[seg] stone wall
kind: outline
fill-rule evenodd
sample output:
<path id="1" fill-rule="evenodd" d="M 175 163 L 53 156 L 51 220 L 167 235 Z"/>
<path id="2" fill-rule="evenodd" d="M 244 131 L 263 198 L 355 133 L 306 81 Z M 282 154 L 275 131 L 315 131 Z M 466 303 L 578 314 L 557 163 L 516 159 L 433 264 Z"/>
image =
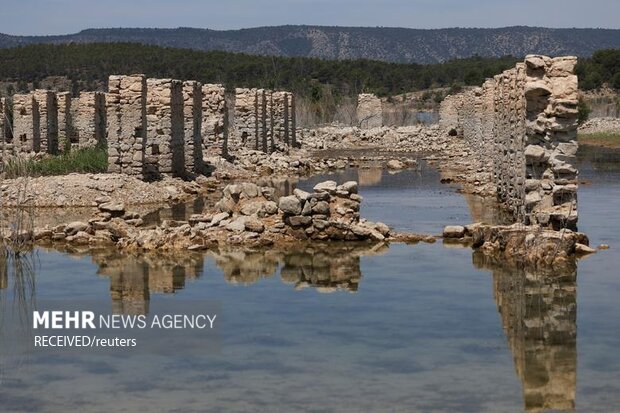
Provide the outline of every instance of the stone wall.
<path id="1" fill-rule="evenodd" d="M 48 153 L 55 154 L 58 152 L 58 110 L 56 96 L 54 92 L 47 90 L 36 90 L 32 93 L 37 103 L 39 115 L 39 123 L 40 151 Z"/>
<path id="2" fill-rule="evenodd" d="M 202 144 L 204 153 L 216 153 L 226 157 L 228 150 L 228 110 L 224 86 L 219 84 L 206 84 L 202 86 Z"/>
<path id="3" fill-rule="evenodd" d="M 14 150 L 16 154 L 27 155 L 41 151 L 40 130 L 40 121 L 38 104 L 33 95 L 29 94 L 17 94 L 13 96 L 13 122 Z"/>
<path id="4" fill-rule="evenodd" d="M 76 147 L 80 148 L 93 147 L 97 145 L 105 145 L 106 139 L 106 107 L 105 94 L 102 92 L 80 92 L 79 98 L 77 99 L 76 116 L 73 127 L 74 134 L 72 137 Z"/>
<path id="5" fill-rule="evenodd" d="M 381 127 L 383 124 L 382 104 L 380 99 L 373 94 L 359 94 L 356 113 L 358 126 L 363 129 L 369 129 Z"/>
<path id="6" fill-rule="evenodd" d="M 183 99 L 184 135 L 184 151 L 185 171 L 191 173 L 199 173 L 202 168 L 202 160 L 203 156 L 201 131 L 202 117 L 202 102 L 203 104 L 202 86 L 199 82 L 193 81 L 187 81 L 183 83 Z"/>
<path id="7" fill-rule="evenodd" d="M 180 80 L 166 79 L 150 79 L 146 80 L 147 86 L 146 109 L 147 114 L 146 155 L 145 176 L 150 179 L 159 179 L 162 175 L 184 177 L 185 166 L 184 135 L 185 124 L 184 119 L 184 107 L 183 84 Z"/>
<path id="8" fill-rule="evenodd" d="M 10 125 L 9 112 L 8 103 L 6 98 L 0 98 L 0 140 L 1 150 L 3 154 L 11 148 L 12 148 Z"/>
<path id="9" fill-rule="evenodd" d="M 466 141 L 484 169 L 491 174 L 500 202 L 513 214 L 515 221 L 527 224 L 536 224 L 557 229 L 565 227 L 576 229 L 577 217 L 577 170 L 575 166 L 577 119 L 577 77 L 573 74 L 576 57 L 549 58 L 544 56 L 528 55 L 524 62 L 486 81 L 483 86 L 446 98 L 440 107 L 440 124 L 449 134 L 461 136 Z"/>
<path id="10" fill-rule="evenodd" d="M 258 110 L 257 89 L 237 88 L 235 92 L 234 123 L 234 138 L 231 143 L 231 147 L 239 148 L 244 147 L 252 149 L 258 149 Z"/>
<path id="11" fill-rule="evenodd" d="M 289 146 L 297 146 L 296 132 L 295 101 L 294 95 L 289 92 L 260 89 L 245 89 L 237 88 L 235 96 L 234 126 L 235 132 L 234 137 L 231 143 L 231 147 L 241 147 L 270 153 L 276 151 L 286 151 Z"/>
<path id="12" fill-rule="evenodd" d="M 228 150 L 246 148 L 270 153 L 274 151 L 287 151 L 289 147 L 296 145 L 295 97 L 289 92 L 275 92 L 263 89 L 237 89 L 234 119 L 235 133 L 229 144 L 229 112 L 225 87 L 217 84 L 202 85 L 198 82 L 169 79 L 146 79 L 144 75 L 114 75 L 109 78 L 108 92 L 81 92 L 78 99 L 72 99 L 70 94 L 41 90 L 25 95 L 15 95 L 15 135 L 21 137 L 17 143 L 4 148 L 14 153 L 30 156 L 42 152 L 56 153 L 69 147 L 82 148 L 100 144 L 108 146 L 108 171 L 138 176 L 148 179 L 157 179 L 164 175 L 182 177 L 204 172 L 204 156 L 217 156 L 228 157 Z M 4 125 L 11 130 L 9 123 Z"/>
<path id="13" fill-rule="evenodd" d="M 474 265 L 493 270 L 493 286 L 494 296 L 503 327 L 514 361 L 516 373 L 523 386 L 524 412 L 561 411 L 573 411 L 575 406 L 577 359 L 577 327 L 576 323 L 577 309 L 576 303 L 577 297 L 576 270 L 572 269 L 553 270 L 546 273 L 539 270 L 517 268 L 507 265 L 503 262 L 492 262 L 480 255 L 474 255 Z"/>
<path id="14" fill-rule="evenodd" d="M 72 98 L 70 92 L 61 92 L 57 94 L 58 110 L 58 129 L 59 151 L 62 151 L 69 147 L 74 138 L 73 135 L 73 117 L 71 107 L 72 109 Z"/>
<path id="15" fill-rule="evenodd" d="M 143 168 L 145 157 L 146 131 L 146 79 L 144 75 L 122 76 L 114 75 L 109 78 L 108 92 L 106 98 L 108 134 L 108 172 L 124 173 L 130 175 L 143 176 Z"/>

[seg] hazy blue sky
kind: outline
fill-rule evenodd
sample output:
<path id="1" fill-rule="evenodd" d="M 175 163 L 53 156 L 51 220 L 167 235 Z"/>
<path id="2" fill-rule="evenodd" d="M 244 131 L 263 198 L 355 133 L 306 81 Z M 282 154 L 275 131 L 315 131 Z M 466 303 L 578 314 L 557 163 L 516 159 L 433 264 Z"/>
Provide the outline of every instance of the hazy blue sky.
<path id="1" fill-rule="evenodd" d="M 421 28 L 461 27 L 497 27 L 513 25 L 521 25 L 555 27 L 593 27 L 620 28 L 620 0 L 383 0 L 379 1 L 357 0 L 182 0 L 0 0 L 0 32 L 12 34 L 64 34 L 95 27 L 193 27 L 219 29 L 231 29 L 269 25 L 304 24 L 351 26 L 383 26 Z"/>

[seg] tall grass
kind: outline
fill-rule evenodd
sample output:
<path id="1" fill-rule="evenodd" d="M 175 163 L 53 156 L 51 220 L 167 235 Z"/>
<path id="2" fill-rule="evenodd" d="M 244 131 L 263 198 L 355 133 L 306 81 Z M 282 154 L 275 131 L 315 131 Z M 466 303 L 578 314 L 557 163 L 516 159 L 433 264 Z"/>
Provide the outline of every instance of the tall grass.
<path id="1" fill-rule="evenodd" d="M 597 132 L 595 133 L 586 133 L 588 134 L 580 133 L 578 135 L 578 143 L 583 144 L 606 147 L 615 148 L 620 148 L 620 132 Z"/>
<path id="2" fill-rule="evenodd" d="M 40 176 L 64 175 L 75 172 L 80 173 L 99 173 L 106 172 L 108 163 L 107 150 L 101 147 L 94 147 L 90 148 L 83 148 L 69 151 L 57 156 L 51 156 L 38 160 L 25 160 L 17 158 L 8 159 L 4 166 L 4 170 L 6 178 L 15 178 L 23 176 L 35 177 Z"/>

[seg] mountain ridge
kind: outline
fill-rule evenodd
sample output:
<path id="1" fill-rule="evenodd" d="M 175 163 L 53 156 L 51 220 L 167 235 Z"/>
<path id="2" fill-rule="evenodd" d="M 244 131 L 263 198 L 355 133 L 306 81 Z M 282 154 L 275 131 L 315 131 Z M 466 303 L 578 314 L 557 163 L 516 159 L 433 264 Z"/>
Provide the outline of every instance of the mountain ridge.
<path id="1" fill-rule="evenodd" d="M 0 33 L 0 49 L 33 44 L 100 43 L 128 42 L 205 51 L 218 50 L 256 55 L 300 57 L 316 57 L 331 60 L 364 59 L 403 63 L 416 63 L 425 64 L 475 56 L 489 57 L 522 56 L 532 53 L 552 55 L 576 55 L 580 57 L 590 57 L 595 50 L 620 48 L 620 29 L 582 28 L 551 28 L 524 26 L 514 26 L 499 28 L 461 28 L 417 29 L 393 27 L 356 27 L 297 25 L 282 25 L 230 30 L 219 30 L 183 27 L 173 28 L 90 28 L 73 34 L 42 36 L 17 36 Z"/>

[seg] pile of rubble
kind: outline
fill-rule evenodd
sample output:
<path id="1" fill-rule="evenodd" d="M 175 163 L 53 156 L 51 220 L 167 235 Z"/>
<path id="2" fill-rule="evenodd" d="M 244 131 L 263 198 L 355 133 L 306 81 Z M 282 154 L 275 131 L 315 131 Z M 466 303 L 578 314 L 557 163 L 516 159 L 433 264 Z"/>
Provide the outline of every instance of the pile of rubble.
<path id="1" fill-rule="evenodd" d="M 215 210 L 202 214 L 194 214 L 186 221 L 166 220 L 155 226 L 145 227 L 142 217 L 136 213 L 127 211 L 122 203 L 98 200 L 98 212 L 87 222 L 78 221 L 66 224 L 37 229 L 34 234 L 35 241 L 40 244 L 59 243 L 102 247 L 114 245 L 121 249 L 131 251 L 166 250 L 203 250 L 225 245 L 241 245 L 262 246 L 311 240 L 326 241 L 366 241 L 378 243 L 391 240 L 400 241 L 434 241 L 433 237 L 417 236 L 410 234 L 393 234 L 389 227 L 382 223 L 374 223 L 361 218 L 359 211 L 362 198 L 357 192 L 358 182 L 350 181 L 339 185 L 333 181 L 326 181 L 316 185 L 312 194 L 295 188 L 293 195 L 278 198 L 273 187 L 260 187 L 252 183 L 230 184 L 224 189 L 222 198 L 215 206 Z"/>

